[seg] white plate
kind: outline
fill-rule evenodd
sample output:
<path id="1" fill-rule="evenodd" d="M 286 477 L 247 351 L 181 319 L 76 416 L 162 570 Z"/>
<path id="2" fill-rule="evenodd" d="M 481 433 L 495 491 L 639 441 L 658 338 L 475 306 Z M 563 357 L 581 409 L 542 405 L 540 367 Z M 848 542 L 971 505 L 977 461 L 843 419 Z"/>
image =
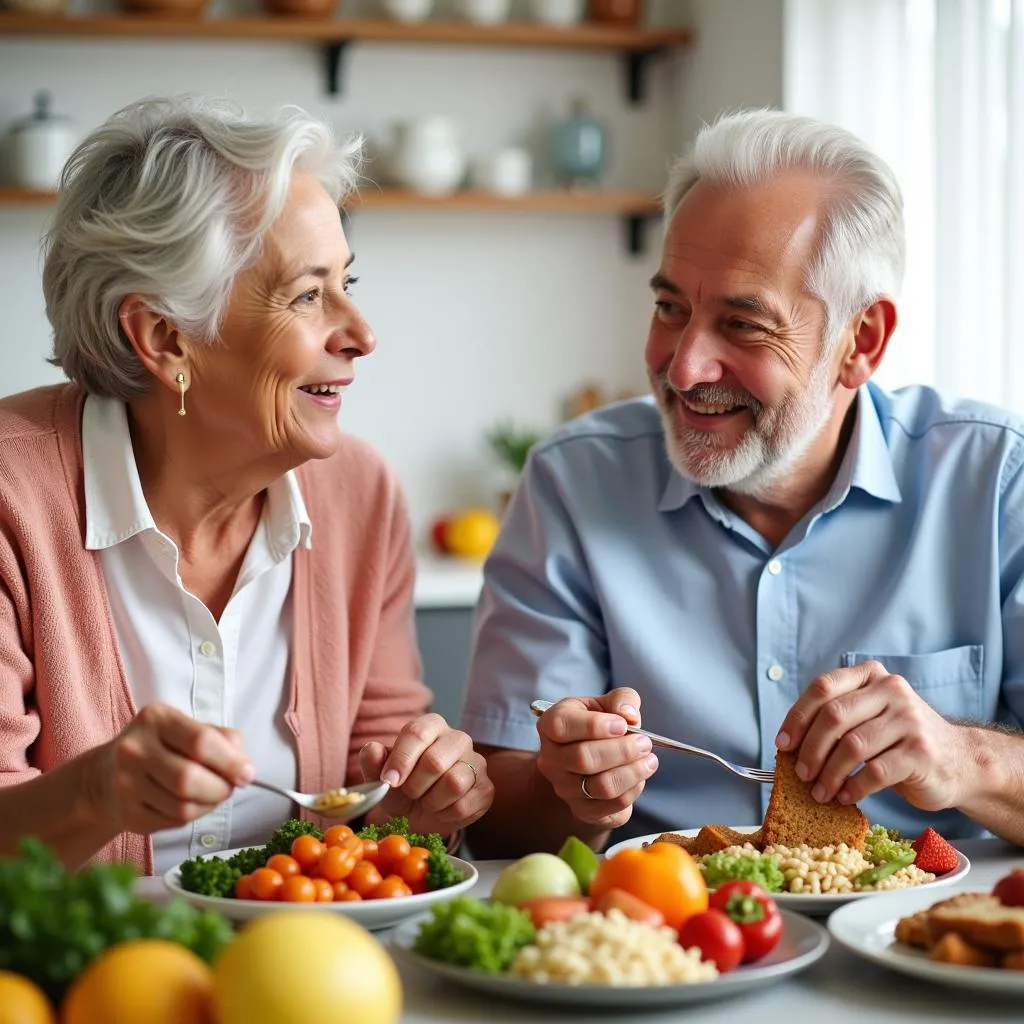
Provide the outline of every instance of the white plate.
<path id="1" fill-rule="evenodd" d="M 164 884 L 174 894 L 183 898 L 196 907 L 216 911 L 235 922 L 244 922 L 272 911 L 314 911 L 338 914 L 348 917 L 371 930 L 387 928 L 415 914 L 419 914 L 432 905 L 468 891 L 477 883 L 478 873 L 473 864 L 456 857 L 448 857 L 452 864 L 465 875 L 463 881 L 446 888 L 409 896 L 353 902 L 309 903 L 295 903 L 272 901 L 246 900 L 201 895 L 187 891 L 180 886 L 179 864 L 164 874 Z M 227 859 L 239 850 L 226 850 L 209 856 Z"/>
<path id="2" fill-rule="evenodd" d="M 941 894 L 923 892 L 918 888 L 884 893 L 881 898 L 866 903 L 852 904 L 838 910 L 829 918 L 828 927 L 835 939 L 855 954 L 895 971 L 941 984 L 993 993 L 1011 994 L 1024 998 L 1024 972 L 1019 971 L 945 964 L 929 960 L 924 952 L 894 940 L 894 931 L 898 919 L 930 906 L 939 899 L 965 892 L 977 891 L 965 886 L 955 888 Z"/>
<path id="3" fill-rule="evenodd" d="M 772 893 L 773 897 L 779 906 L 802 913 L 816 915 L 825 915 L 848 903 L 880 895 L 885 891 L 870 890 L 838 894 Z M 914 892 L 922 891 L 929 892 L 935 888 L 952 884 L 965 876 L 970 868 L 970 860 L 957 850 L 958 866 L 954 870 L 938 877 L 933 881 L 912 888 Z M 608 848 L 605 852 L 606 857 L 624 849 L 638 847 L 654 841 L 664 833 L 656 833 L 623 841 Z M 700 829 L 674 829 L 668 830 L 687 837 L 696 836 Z M 736 831 L 752 833 L 761 826 L 736 826 Z"/>
<path id="4" fill-rule="evenodd" d="M 502 974 L 491 974 L 433 960 L 413 951 L 412 946 L 423 918 L 406 921 L 393 932 L 389 941 L 396 956 L 467 987 L 500 996 L 539 1003 L 595 1007 L 653 1007 L 708 1001 L 738 994 L 753 989 L 758 989 L 809 967 L 825 953 L 829 943 L 828 934 L 822 926 L 803 916 L 782 911 L 784 930 L 778 945 L 769 955 L 756 963 L 741 967 L 708 981 L 674 985 L 630 986 L 542 984 Z"/>

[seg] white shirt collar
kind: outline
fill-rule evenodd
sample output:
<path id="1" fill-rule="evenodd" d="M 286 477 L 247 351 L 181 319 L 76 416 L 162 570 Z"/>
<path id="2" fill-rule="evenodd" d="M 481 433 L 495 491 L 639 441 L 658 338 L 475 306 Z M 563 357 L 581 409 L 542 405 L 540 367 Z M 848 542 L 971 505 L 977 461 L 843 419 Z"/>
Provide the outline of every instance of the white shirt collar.
<path id="1" fill-rule="evenodd" d="M 145 530 L 157 528 L 145 498 L 134 456 L 125 405 L 116 399 L 90 395 L 84 402 L 82 433 L 86 525 L 85 546 L 88 551 L 114 546 Z M 280 559 L 300 545 L 311 549 L 312 527 L 296 475 L 290 471 L 269 486 L 264 513 L 271 547 Z"/>

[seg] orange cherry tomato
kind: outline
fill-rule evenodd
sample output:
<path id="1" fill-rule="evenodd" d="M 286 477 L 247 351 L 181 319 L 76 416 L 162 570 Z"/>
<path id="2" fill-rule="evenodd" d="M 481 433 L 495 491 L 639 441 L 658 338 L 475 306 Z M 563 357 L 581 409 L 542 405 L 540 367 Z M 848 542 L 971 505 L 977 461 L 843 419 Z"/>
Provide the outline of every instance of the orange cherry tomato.
<path id="1" fill-rule="evenodd" d="M 421 885 L 425 886 L 428 869 L 428 862 L 429 852 L 423 848 L 413 848 L 410 853 L 397 864 L 392 870 L 415 891 L 416 886 Z"/>
<path id="2" fill-rule="evenodd" d="M 324 878 L 320 877 L 312 880 L 315 888 L 316 896 L 316 902 L 333 902 L 334 896 L 333 884 Z"/>
<path id="3" fill-rule="evenodd" d="M 670 843 L 654 842 L 649 847 L 625 849 L 599 863 L 587 892 L 596 905 L 611 888 L 623 889 L 662 913 L 668 925 L 677 930 L 689 917 L 708 909 L 708 892 L 702 873 L 695 860 L 682 848 Z"/>
<path id="4" fill-rule="evenodd" d="M 346 882 L 342 881 L 334 882 L 332 887 L 335 901 L 341 901 L 346 893 L 350 891 Z"/>
<path id="5" fill-rule="evenodd" d="M 383 880 L 378 868 L 370 861 L 364 860 L 356 864 L 346 879 L 350 889 L 358 893 L 361 897 L 366 898 Z"/>
<path id="6" fill-rule="evenodd" d="M 238 899 L 254 899 L 250 875 L 243 875 L 236 880 L 234 886 L 234 896 Z"/>
<path id="7" fill-rule="evenodd" d="M 301 867 L 296 859 L 286 854 L 274 854 L 267 860 L 266 867 L 276 870 L 284 878 L 293 876 L 301 873 Z"/>
<path id="8" fill-rule="evenodd" d="M 326 848 L 320 858 L 318 874 L 322 878 L 332 883 L 339 882 L 344 879 L 351 873 L 357 862 L 353 852 L 341 846 L 334 846 Z"/>
<path id="9" fill-rule="evenodd" d="M 253 898 L 266 901 L 280 899 L 284 881 L 282 875 L 277 871 L 267 867 L 261 867 L 250 874 L 250 887 Z"/>
<path id="10" fill-rule="evenodd" d="M 395 875 L 388 875 L 371 891 L 369 899 L 384 899 L 395 898 L 412 895 L 410 887 L 399 877 Z"/>
<path id="11" fill-rule="evenodd" d="M 281 890 L 281 900 L 285 902 L 296 902 L 311 903 L 317 901 L 317 888 L 315 880 L 302 875 L 296 875 L 284 880 Z"/>
<path id="12" fill-rule="evenodd" d="M 347 825 L 342 824 L 332 826 L 326 830 L 323 840 L 324 845 L 329 848 L 340 844 L 342 840 L 354 837 L 354 831 Z"/>
<path id="13" fill-rule="evenodd" d="M 379 847 L 377 842 L 373 840 L 365 839 L 361 841 L 363 851 L 361 859 L 374 863 L 376 862 Z"/>
<path id="14" fill-rule="evenodd" d="M 410 853 L 411 847 L 409 841 L 403 836 L 394 834 L 386 837 L 378 843 L 378 848 L 375 862 L 383 874 L 390 873 L 394 867 Z"/>
<path id="15" fill-rule="evenodd" d="M 349 889 L 336 899 L 340 902 L 355 902 L 362 901 L 362 896 L 353 890 Z"/>
<path id="16" fill-rule="evenodd" d="M 291 855 L 297 861 L 301 868 L 305 871 L 318 865 L 321 856 L 325 848 L 322 842 L 312 835 L 305 834 L 296 837 L 291 846 Z"/>

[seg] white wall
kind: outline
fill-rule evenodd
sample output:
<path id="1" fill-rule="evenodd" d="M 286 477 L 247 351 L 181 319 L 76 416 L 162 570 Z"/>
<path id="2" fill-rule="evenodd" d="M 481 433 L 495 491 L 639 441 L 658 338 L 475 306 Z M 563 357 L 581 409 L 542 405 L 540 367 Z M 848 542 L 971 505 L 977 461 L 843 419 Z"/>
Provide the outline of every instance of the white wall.
<path id="1" fill-rule="evenodd" d="M 351 224 L 360 303 L 379 336 L 379 350 L 363 363 L 342 415 L 345 427 L 372 440 L 395 463 L 409 494 L 420 533 L 435 514 L 460 503 L 491 500 L 496 478 L 482 439 L 486 428 L 504 417 L 544 427 L 556 423 L 566 393 L 591 380 L 614 390 L 643 387 L 642 350 L 650 301 L 646 281 L 657 264 L 658 230 L 652 225 L 649 250 L 638 259 L 625 253 L 620 222 L 602 217 L 364 211 Z M 351 48 L 342 97 L 324 95 L 320 49 L 293 43 L 0 39 L 0 128 L 28 111 L 34 90 L 49 88 L 56 107 L 85 131 L 124 104 L 145 95 L 187 91 L 233 96 L 255 111 L 293 102 L 324 116 L 341 130 L 358 129 L 382 144 L 394 119 L 443 112 L 458 118 L 470 153 L 535 136 L 540 123 L 565 109 L 571 96 L 584 95 L 611 127 L 613 150 L 609 186 L 660 188 L 668 155 L 681 149 L 699 120 L 736 103 L 778 103 L 781 96 L 781 0 L 664 0 L 652 4 L 651 21 L 694 23 L 700 42 L 691 54 L 654 65 L 647 104 L 633 109 L 624 102 L 619 61 L 605 54 L 357 44 Z M 47 218 L 47 208 L 0 208 L 0 395 L 60 379 L 45 362 L 50 343 L 39 284 L 38 238 Z M 345 0 L 345 15 L 372 11 L 372 0 Z M 83 0 L 76 10 L 99 10 L 102 0 Z"/>

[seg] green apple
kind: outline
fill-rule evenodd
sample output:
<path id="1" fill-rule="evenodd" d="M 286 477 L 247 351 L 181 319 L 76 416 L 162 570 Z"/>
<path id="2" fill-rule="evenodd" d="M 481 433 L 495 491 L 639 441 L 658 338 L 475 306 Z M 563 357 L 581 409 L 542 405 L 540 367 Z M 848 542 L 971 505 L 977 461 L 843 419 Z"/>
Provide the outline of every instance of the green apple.
<path id="1" fill-rule="evenodd" d="M 575 836 L 569 836 L 564 843 L 559 851 L 558 856 L 570 866 L 576 875 L 581 891 L 585 896 L 588 892 L 590 883 L 597 869 L 599 861 L 595 852 L 585 843 Z"/>
<path id="2" fill-rule="evenodd" d="M 534 853 L 517 860 L 502 871 L 495 883 L 490 897 L 493 901 L 512 906 L 519 906 L 527 901 L 538 897 L 555 896 L 577 897 L 581 895 L 580 886 L 575 872 L 564 860 L 550 853 Z"/>

